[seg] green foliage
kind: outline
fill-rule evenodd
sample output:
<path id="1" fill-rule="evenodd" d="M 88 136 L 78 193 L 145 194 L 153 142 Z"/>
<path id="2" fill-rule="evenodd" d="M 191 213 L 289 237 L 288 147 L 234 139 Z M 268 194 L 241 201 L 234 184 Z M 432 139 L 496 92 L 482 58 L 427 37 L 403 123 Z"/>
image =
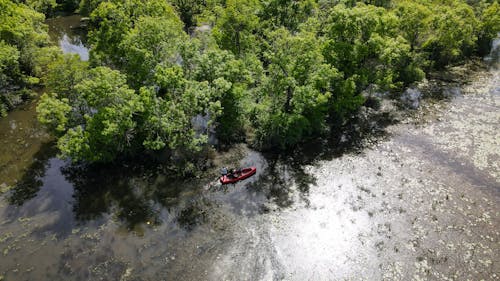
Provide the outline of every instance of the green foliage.
<path id="1" fill-rule="evenodd" d="M 21 75 L 19 67 L 19 53 L 18 49 L 5 43 L 4 41 L 0 41 L 0 108 L 0 117 L 4 116 L 7 112 L 7 110 L 15 105 L 16 101 L 15 99 L 17 96 L 9 93 L 9 92 L 15 90 L 11 87 L 21 80 Z"/>
<path id="2" fill-rule="evenodd" d="M 135 115 L 145 110 L 139 97 L 126 84 L 126 77 L 117 71 L 104 67 L 98 67 L 88 71 L 88 77 L 74 86 L 74 94 L 65 96 L 61 95 L 44 95 L 37 109 L 39 113 L 39 121 L 57 134 L 63 135 L 58 142 L 58 146 L 64 156 L 69 157 L 76 161 L 80 160 L 97 161 L 110 161 L 116 158 L 119 154 L 129 152 L 133 145 L 134 131 L 136 126 Z"/>
<path id="3" fill-rule="evenodd" d="M 493 3 L 486 8 L 481 16 L 483 21 L 483 28 L 484 36 L 485 36 L 490 39 L 496 38 L 497 35 L 500 30 L 500 5 L 497 0 L 493 2 Z"/>
<path id="4" fill-rule="evenodd" d="M 377 84 L 388 89 L 394 89 L 401 88 L 403 84 L 407 84 L 422 78 L 421 71 L 415 63 L 416 56 L 412 52 L 412 47 L 405 38 L 399 35 L 398 26 L 403 19 L 399 19 L 394 13 L 387 12 L 385 9 L 367 5 L 360 5 L 350 9 L 340 5 L 332 8 L 325 23 L 327 41 L 324 52 L 328 61 L 344 73 L 344 78 L 353 78 L 359 91 L 371 84 Z"/>
<path id="5" fill-rule="evenodd" d="M 124 58 L 124 71 L 127 73 L 132 85 L 138 86 L 143 85 L 150 85 L 154 74 L 152 71 L 159 63 L 170 64 L 175 64 L 176 62 L 180 44 L 188 38 L 182 29 L 182 24 L 178 18 L 172 17 L 163 17 L 159 18 L 149 17 L 140 17 L 135 23 L 134 28 L 129 31 L 123 40 L 119 47 L 123 50 Z"/>
<path id="6" fill-rule="evenodd" d="M 11 45 L 16 47 L 20 51 L 19 61 L 21 69 L 27 72 L 28 75 L 31 74 L 31 70 L 35 67 L 34 65 L 37 49 L 48 44 L 48 39 L 47 28 L 43 23 L 44 19 L 44 15 L 36 12 L 23 4 L 15 4 L 7 0 L 0 0 L 0 39 Z"/>
<path id="7" fill-rule="evenodd" d="M 492 40 L 496 38 L 500 32 L 500 6 L 497 0 L 492 2 L 487 8 L 483 10 L 480 16 L 482 20 L 482 25 L 478 37 L 478 43 L 479 53 L 482 55 L 488 54 Z"/>
<path id="8" fill-rule="evenodd" d="M 191 74 L 191 78 L 197 81 L 207 81 L 212 89 L 211 101 L 220 103 L 223 111 L 217 114 L 218 118 L 215 120 L 217 135 L 220 141 L 228 143 L 241 138 L 243 134 L 242 130 L 244 123 L 241 105 L 241 100 L 248 83 L 251 79 L 250 74 L 247 70 L 244 62 L 235 58 L 229 51 L 222 51 L 216 48 L 205 51 L 194 56 L 190 59 L 186 61 L 186 66 L 192 70 Z"/>
<path id="9" fill-rule="evenodd" d="M 78 8 L 80 4 L 80 0 L 26 0 L 22 1 L 14 1 L 17 2 L 23 3 L 25 4 L 34 10 L 47 16 L 53 16 L 56 14 L 61 12 L 66 13 L 70 13 L 74 12 Z M 89 5 L 87 0 L 81 2 L 87 2 L 87 3 L 82 5 Z"/>
<path id="10" fill-rule="evenodd" d="M 90 16 L 91 13 L 98 7 L 100 3 L 104 2 L 104 0 L 81 0 L 80 2 L 79 0 L 78 10 L 79 14 L 80 14 L 83 16 Z"/>
<path id="11" fill-rule="evenodd" d="M 477 47 L 495 36 L 499 26 L 498 3 L 477 2 L 473 8 L 462 0 L 377 1 L 253 0 L 211 0 L 207 1 L 163 0 L 85 0 L 80 2 L 80 12 L 90 14 L 89 41 L 91 45 L 90 66 L 73 56 L 56 57 L 49 52 L 38 61 L 53 62 L 45 69 L 35 70 L 46 75 L 44 80 L 52 94 L 44 95 L 38 108 L 40 121 L 59 137 L 58 145 L 64 155 L 76 160 L 97 161 L 112 161 L 122 156 L 135 155 L 146 151 L 166 154 L 172 164 L 193 172 L 199 165 L 202 153 L 213 136 L 223 143 L 242 141 L 247 134 L 258 148 L 289 148 L 307 139 L 321 135 L 356 112 L 365 101 L 360 92 L 370 86 L 396 93 L 408 85 L 423 78 L 426 70 L 458 62 L 473 54 Z M 0 70 L 4 73 L 23 73 L 23 48 L 16 48 L 16 36 L 10 34 L 0 45 L 6 55 L 0 55 Z M 7 77 L 1 76 L 0 83 L 10 83 Z"/>
<path id="12" fill-rule="evenodd" d="M 270 27 L 278 27 L 283 26 L 290 30 L 295 30 L 298 28 L 299 24 L 304 22 L 315 13 L 316 5 L 316 1 L 310 0 L 265 0 L 267 1 L 262 1 L 263 9 L 261 17 Z"/>
<path id="13" fill-rule="evenodd" d="M 409 43 L 412 51 L 420 48 L 423 40 L 427 33 L 429 29 L 429 20 L 432 12 L 428 7 L 424 5 L 414 1 L 398 1 L 395 10 L 395 14 L 400 18 L 399 29 L 401 30 L 404 37 Z"/>
<path id="14" fill-rule="evenodd" d="M 56 0 L 28 0 L 24 1 L 27 5 L 35 10 L 35 11 L 46 14 L 50 14 L 54 11 L 57 6 L 57 4 Z"/>
<path id="15" fill-rule="evenodd" d="M 164 98 L 156 96 L 151 89 L 141 89 L 141 97 L 145 105 L 146 111 L 144 114 L 144 120 L 141 127 L 146 135 L 143 144 L 147 149 L 154 150 L 159 150 L 165 147 L 171 150 L 182 153 L 188 153 L 199 152 L 202 147 L 201 145 L 206 143 L 207 138 L 205 134 L 199 135 L 198 136 L 191 123 L 192 117 L 198 114 L 203 114 L 208 105 L 208 97 L 210 94 L 210 89 L 206 83 L 198 83 L 187 81 L 179 95 L 172 96 Z"/>
<path id="16" fill-rule="evenodd" d="M 59 136 L 65 132 L 68 121 L 68 117 L 67 117 L 70 112 L 72 107 L 69 104 L 69 100 L 66 98 L 58 99 L 57 94 L 43 94 L 40 99 L 37 109 L 38 119 L 40 123 L 44 125 L 53 133 Z"/>
<path id="17" fill-rule="evenodd" d="M 95 65 L 108 65 L 122 68 L 128 63 L 122 58 L 127 57 L 125 53 L 126 49 L 122 44 L 123 41 L 140 17 L 146 17 L 161 18 L 170 20 L 169 24 L 178 19 L 172 6 L 163 0 L 155 0 L 143 1 L 135 0 L 127 1 L 114 0 L 100 3 L 97 7 L 91 14 L 91 29 L 89 33 L 89 39 L 92 49 L 90 60 Z M 171 31 L 165 29 L 164 33 L 170 33 Z M 143 26 L 148 23 L 142 23 Z"/>
<path id="18" fill-rule="evenodd" d="M 234 54 L 239 55 L 250 49 L 255 48 L 256 38 L 254 33 L 259 26 L 259 18 L 257 15 L 260 9 L 260 5 L 258 1 L 254 0 L 241 1 L 235 0 L 226 0 L 226 5 L 217 21 L 213 31 L 213 35 L 221 48 L 231 50 Z"/>
<path id="19" fill-rule="evenodd" d="M 47 73 L 45 76 L 45 85 L 50 91 L 68 96 L 75 93 L 75 86 L 85 78 L 87 74 L 87 63 L 80 60 L 79 56 L 75 54 L 66 54 L 58 57 L 49 64 Z"/>
<path id="20" fill-rule="evenodd" d="M 434 31 L 429 33 L 428 38 L 422 47 L 430 54 L 430 59 L 436 63 L 436 67 L 440 68 L 448 64 L 457 62 L 467 56 L 472 54 L 475 48 L 477 39 L 477 27 L 479 24 L 471 7 L 466 4 L 457 1 L 448 6 L 433 6 L 433 15 L 430 21 L 430 29 Z"/>
<path id="21" fill-rule="evenodd" d="M 8 44 L 3 41 L 0 41 L 0 88 L 3 89 L 7 88 L 8 86 L 12 84 L 13 80 L 20 80 L 21 75 L 19 65 L 19 60 L 20 54 L 18 49 Z"/>
<path id="22" fill-rule="evenodd" d="M 265 58 L 269 61 L 268 74 L 263 82 L 259 92 L 263 104 L 255 110 L 257 133 L 257 144 L 262 147 L 276 146 L 285 148 L 295 144 L 304 138 L 320 132 L 324 129 L 328 107 L 328 103 L 333 93 L 334 84 L 340 77 L 338 71 L 326 63 L 321 53 L 321 45 L 312 33 L 301 33 L 293 35 L 284 29 L 279 29 L 269 35 L 271 44 L 265 54 Z"/>
<path id="23" fill-rule="evenodd" d="M 331 64 L 337 66 L 348 77 L 358 73 L 360 68 L 364 62 L 374 55 L 367 44 L 371 36 L 375 33 L 379 34 L 385 24 L 382 23 L 383 9 L 372 6 L 364 6 L 352 8 L 347 8 L 340 5 L 331 9 L 329 18 L 325 21 L 325 27 L 326 37 L 329 39 L 325 48 L 325 56 Z"/>
<path id="24" fill-rule="evenodd" d="M 48 60 L 50 52 L 50 48 L 45 48 L 48 44 L 48 36 L 46 27 L 43 23 L 44 19 L 44 15 L 36 12 L 28 6 L 10 1 L 6 0 L 0 0 L 0 115 L 5 115 L 7 111 L 22 102 L 23 98 L 29 96 L 29 92 L 28 88 L 34 86 L 39 80 L 33 76 L 39 76 L 43 73 L 44 65 Z"/>

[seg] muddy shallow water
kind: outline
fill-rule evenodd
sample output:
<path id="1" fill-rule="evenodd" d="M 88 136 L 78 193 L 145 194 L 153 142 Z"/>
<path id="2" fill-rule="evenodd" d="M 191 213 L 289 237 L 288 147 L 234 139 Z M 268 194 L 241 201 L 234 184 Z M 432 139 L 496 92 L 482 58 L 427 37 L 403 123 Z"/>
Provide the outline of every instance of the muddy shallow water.
<path id="1" fill-rule="evenodd" d="M 385 128 L 381 134 L 359 140 L 362 144 L 352 145 L 356 140 L 347 136 L 334 145 L 327 143 L 298 149 L 292 154 L 279 157 L 264 156 L 243 146 L 236 146 L 228 155 L 241 159 L 241 165 L 257 165 L 258 174 L 245 182 L 225 187 L 211 186 L 207 180 L 174 181 L 153 167 L 73 167 L 54 156 L 56 152 L 50 142 L 18 147 L 10 145 L 4 128 L 0 131 L 3 143 L 1 165 L 10 169 L 25 155 L 28 163 L 14 173 L 0 174 L 0 182 L 18 182 L 11 191 L 0 197 L 0 280 L 346 280 L 500 280 L 500 243 L 500 71 L 492 69 L 477 72 L 466 85 L 454 86 L 453 94 L 444 100 L 425 100 L 418 110 L 400 117 L 401 122 Z M 17 127 L 14 114 L 3 126 Z M 346 149 L 336 149 L 344 143 Z"/>

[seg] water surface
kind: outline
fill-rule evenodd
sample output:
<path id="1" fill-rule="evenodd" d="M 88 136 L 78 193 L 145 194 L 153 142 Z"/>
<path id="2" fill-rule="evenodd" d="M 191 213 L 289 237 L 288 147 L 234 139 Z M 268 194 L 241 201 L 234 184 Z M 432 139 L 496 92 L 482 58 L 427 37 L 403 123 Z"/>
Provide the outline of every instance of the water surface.
<path id="1" fill-rule="evenodd" d="M 49 34 L 52 40 L 57 43 L 64 53 L 71 53 L 78 54 L 83 61 L 88 61 L 89 57 L 89 50 L 86 44 L 86 35 L 85 30 L 81 22 L 82 17 L 78 15 L 71 15 L 73 16 L 59 17 L 55 18 L 47 19 L 46 23 L 49 27 Z"/>

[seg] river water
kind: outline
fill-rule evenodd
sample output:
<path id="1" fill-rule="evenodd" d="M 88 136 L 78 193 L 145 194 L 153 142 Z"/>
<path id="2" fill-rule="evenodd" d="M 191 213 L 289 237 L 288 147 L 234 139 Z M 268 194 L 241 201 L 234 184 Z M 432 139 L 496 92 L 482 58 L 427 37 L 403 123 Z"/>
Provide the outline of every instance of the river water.
<path id="1" fill-rule="evenodd" d="M 113 167 L 75 167 L 57 158 L 53 144 L 36 122 L 32 103 L 0 120 L 0 184 L 14 187 L 0 198 L 0 280 L 372 280 L 499 280 L 500 264 L 500 72 L 496 67 L 486 68 L 477 63 L 466 75 L 467 81 L 456 79 L 433 90 L 432 98 L 424 99 L 418 110 L 401 111 L 387 103 L 381 108 L 379 124 L 372 122 L 375 118 L 353 125 L 349 133 L 332 142 L 311 144 L 284 156 L 263 155 L 240 145 L 213 160 L 216 165 L 239 159 L 241 166 L 256 165 L 259 173 L 245 182 L 225 187 L 211 186 L 208 180 L 175 181 L 154 167 L 137 167 L 124 165 Z M 80 45 L 72 29 L 60 28 L 55 39 Z M 463 70 L 458 67 L 449 74 Z M 374 134 L 362 133 L 375 130 Z"/>

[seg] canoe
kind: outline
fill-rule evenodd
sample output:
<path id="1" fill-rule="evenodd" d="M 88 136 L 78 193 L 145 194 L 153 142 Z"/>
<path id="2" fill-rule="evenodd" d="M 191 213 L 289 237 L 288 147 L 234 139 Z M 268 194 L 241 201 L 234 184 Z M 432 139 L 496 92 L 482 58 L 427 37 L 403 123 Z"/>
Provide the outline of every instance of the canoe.
<path id="1" fill-rule="evenodd" d="M 241 169 L 234 174 L 232 175 L 225 175 L 220 177 L 220 180 L 221 184 L 228 184 L 235 183 L 239 181 L 243 180 L 255 174 L 256 172 L 256 167 L 249 167 Z"/>

